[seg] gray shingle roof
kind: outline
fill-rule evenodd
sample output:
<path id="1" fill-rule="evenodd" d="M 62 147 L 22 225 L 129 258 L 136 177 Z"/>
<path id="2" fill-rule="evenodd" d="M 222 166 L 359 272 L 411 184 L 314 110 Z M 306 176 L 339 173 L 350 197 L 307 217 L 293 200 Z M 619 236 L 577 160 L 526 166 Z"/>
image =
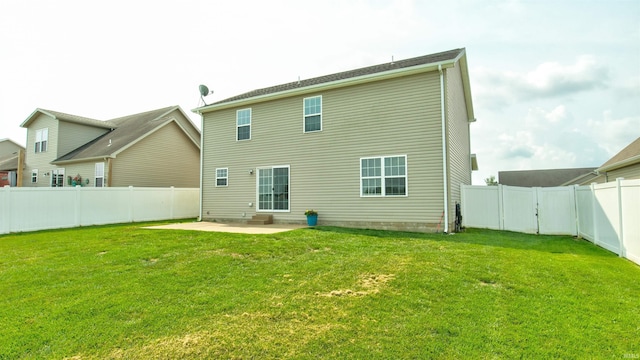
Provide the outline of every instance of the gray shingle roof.
<path id="1" fill-rule="evenodd" d="M 56 119 L 64 121 L 82 124 L 99 127 L 106 128 L 112 128 L 113 124 L 108 121 L 103 121 L 85 117 L 69 114 L 64 113 L 45 109 L 37 109 L 47 113 L 53 115 Z"/>
<path id="2" fill-rule="evenodd" d="M 533 187 L 549 187 L 560 186 L 580 176 L 586 175 L 597 169 L 594 166 L 589 168 L 548 169 L 540 170 L 504 171 L 500 171 L 498 174 L 498 180 L 500 184 L 510 186 Z"/>
<path id="3" fill-rule="evenodd" d="M 179 109 L 178 105 L 141 113 L 118 118 L 104 122 L 113 126 L 113 130 L 90 142 L 64 155 L 53 161 L 53 163 L 74 160 L 103 157 L 107 157 L 117 153 L 157 127 L 163 124 L 170 119 L 169 114 L 175 110 Z"/>
<path id="4" fill-rule="evenodd" d="M 386 63 L 328 75 L 283 84 L 254 90 L 216 102 L 210 105 L 220 104 L 234 101 L 247 99 L 259 96 L 267 95 L 300 88 L 363 76 L 422 65 L 444 62 L 454 60 L 464 52 L 463 48 L 402 60 Z"/>

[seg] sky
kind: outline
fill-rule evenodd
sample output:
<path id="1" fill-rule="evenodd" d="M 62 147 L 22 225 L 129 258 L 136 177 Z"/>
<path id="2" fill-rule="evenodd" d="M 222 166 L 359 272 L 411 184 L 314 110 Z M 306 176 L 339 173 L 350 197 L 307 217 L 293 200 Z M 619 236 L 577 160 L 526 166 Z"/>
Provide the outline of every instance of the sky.
<path id="1" fill-rule="evenodd" d="M 473 172 L 473 185 L 485 185 L 484 179 L 501 171 L 585 167 L 598 167 L 640 135 L 640 0 L 459 0 L 439 1 L 381 0 L 265 1 L 129 0 L 93 1 L 57 0 L 0 0 L 0 139 L 8 138 L 24 146 L 27 131 L 19 126 L 37 107 L 102 120 L 178 105 L 200 126 L 200 117 L 190 111 L 202 104 L 197 86 L 204 84 L 215 92 L 204 99 L 209 103 L 251 90 L 387 62 L 466 47 L 476 122 L 471 124 L 471 152 L 477 155 L 480 170 Z"/>

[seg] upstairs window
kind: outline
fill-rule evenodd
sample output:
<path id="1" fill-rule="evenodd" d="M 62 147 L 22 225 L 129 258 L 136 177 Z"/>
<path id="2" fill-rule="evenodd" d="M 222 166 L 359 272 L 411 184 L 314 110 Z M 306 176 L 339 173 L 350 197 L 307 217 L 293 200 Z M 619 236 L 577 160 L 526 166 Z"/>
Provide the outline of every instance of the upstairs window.
<path id="1" fill-rule="evenodd" d="M 94 186 L 97 187 L 104 187 L 104 170 L 105 166 L 104 162 L 99 162 L 101 163 L 95 163 L 95 175 Z"/>
<path id="2" fill-rule="evenodd" d="M 223 187 L 228 185 L 228 168 L 217 168 L 216 171 L 216 187 Z"/>
<path id="3" fill-rule="evenodd" d="M 36 130 L 35 137 L 35 147 L 34 152 L 37 153 L 42 152 L 46 152 L 47 150 L 48 134 L 48 128 L 42 128 L 44 129 L 40 129 Z"/>
<path id="4" fill-rule="evenodd" d="M 322 96 L 315 96 L 315 97 L 304 98 L 304 132 L 322 131 Z"/>
<path id="5" fill-rule="evenodd" d="M 407 168 L 406 155 L 400 156 L 361 158 L 361 196 L 407 196 Z"/>
<path id="6" fill-rule="evenodd" d="M 247 109 L 237 110 L 236 116 L 237 130 L 237 141 L 244 140 L 251 140 L 251 108 Z"/>

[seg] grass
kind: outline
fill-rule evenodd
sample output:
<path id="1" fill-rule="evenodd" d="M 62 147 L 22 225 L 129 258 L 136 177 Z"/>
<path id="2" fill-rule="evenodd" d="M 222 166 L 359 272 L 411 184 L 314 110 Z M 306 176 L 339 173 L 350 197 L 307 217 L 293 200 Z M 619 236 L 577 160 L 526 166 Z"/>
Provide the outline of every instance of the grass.
<path id="1" fill-rule="evenodd" d="M 0 236 L 0 359 L 265 358 L 612 358 L 637 358 L 640 352 L 640 267 L 582 240 L 559 236 L 540 236 L 472 229 L 453 235 L 403 233 L 322 227 L 269 235 L 257 235 L 142 229 L 140 223 Z"/>

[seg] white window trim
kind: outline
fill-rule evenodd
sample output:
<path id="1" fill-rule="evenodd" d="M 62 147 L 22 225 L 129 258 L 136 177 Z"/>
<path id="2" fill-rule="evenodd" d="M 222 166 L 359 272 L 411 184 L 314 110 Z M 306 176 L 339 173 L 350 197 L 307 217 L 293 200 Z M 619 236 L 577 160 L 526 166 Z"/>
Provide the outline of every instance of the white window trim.
<path id="1" fill-rule="evenodd" d="M 237 142 L 242 141 L 247 141 L 252 139 L 252 108 L 243 108 L 245 109 L 240 109 L 236 111 L 236 137 L 235 137 Z M 238 116 L 240 112 L 247 111 L 248 109 L 249 115 L 249 124 L 238 125 Z M 245 139 L 238 139 L 239 131 L 240 126 L 241 127 L 249 127 L 249 138 Z"/>
<path id="2" fill-rule="evenodd" d="M 218 187 L 228 187 L 229 181 L 229 175 L 228 168 L 216 168 L 215 170 L 216 174 L 215 181 L 215 186 Z M 218 177 L 218 170 L 225 170 L 226 172 L 226 176 L 224 177 Z M 218 185 L 218 179 L 224 179 L 226 180 L 226 184 L 224 185 Z"/>
<path id="3" fill-rule="evenodd" d="M 38 181 L 38 175 L 39 177 L 38 169 L 32 169 L 31 174 L 31 183 L 37 183 Z M 34 180 L 35 177 L 35 182 Z"/>
<path id="4" fill-rule="evenodd" d="M 49 186 L 54 188 L 53 183 L 54 175 L 56 178 L 60 175 L 62 175 L 62 179 L 61 186 L 55 186 L 58 187 L 64 187 L 66 186 L 65 181 L 65 168 L 55 168 L 57 169 L 53 169 L 50 171 L 50 175 Z"/>
<path id="5" fill-rule="evenodd" d="M 260 166 L 256 167 L 256 203 L 255 201 L 256 212 L 261 212 L 284 213 L 291 213 L 291 185 L 290 187 L 291 179 L 291 172 L 290 165 L 275 165 L 273 166 Z M 259 170 L 264 169 L 270 169 L 272 170 L 278 168 L 288 168 L 288 181 L 287 185 L 288 193 L 287 205 L 288 209 L 287 210 L 265 209 L 261 209 L 260 206 L 259 195 L 260 197 L 259 188 L 260 182 L 259 174 Z"/>
<path id="6" fill-rule="evenodd" d="M 359 180 L 360 196 L 362 198 L 370 198 L 391 197 L 395 198 L 402 197 L 408 197 L 409 193 L 408 176 L 408 158 L 406 154 L 401 155 L 395 155 L 373 156 L 364 157 L 360 158 L 358 165 L 360 169 L 360 176 Z M 362 182 L 363 178 L 362 171 L 362 160 L 367 159 L 381 159 L 381 173 L 380 177 L 381 181 L 381 195 L 363 195 L 363 189 Z M 394 158 L 397 157 L 404 157 L 405 161 L 405 176 L 392 176 L 394 175 L 386 176 L 385 173 L 385 167 L 384 162 L 385 158 Z M 386 185 L 384 180 L 388 178 L 405 178 L 405 195 L 386 195 Z M 366 177 L 369 178 L 377 178 L 379 177 Z"/>
<path id="7" fill-rule="evenodd" d="M 34 152 L 35 153 L 37 153 L 46 152 L 48 148 L 48 128 L 41 128 L 43 129 L 39 129 L 35 130 Z M 43 149 L 43 144 L 45 145 Z"/>
<path id="8" fill-rule="evenodd" d="M 303 121 L 302 125 L 303 129 L 303 133 L 314 133 L 323 131 L 323 100 L 322 95 L 317 95 L 315 96 L 307 97 L 303 99 Z M 319 113 L 307 114 L 305 112 L 305 102 L 307 99 L 311 99 L 314 98 L 320 98 L 320 111 Z M 306 131 L 306 118 L 309 116 L 316 116 L 319 115 L 320 117 L 320 130 Z"/>
<path id="9" fill-rule="evenodd" d="M 97 162 L 99 163 L 95 163 L 94 174 L 94 182 L 93 186 L 96 187 L 106 187 L 105 184 L 105 163 L 103 162 Z M 101 186 L 97 186 L 98 181 L 96 180 L 98 179 L 102 178 L 102 184 Z M 102 176 L 98 176 L 98 171 L 100 164 L 101 166 Z"/>

